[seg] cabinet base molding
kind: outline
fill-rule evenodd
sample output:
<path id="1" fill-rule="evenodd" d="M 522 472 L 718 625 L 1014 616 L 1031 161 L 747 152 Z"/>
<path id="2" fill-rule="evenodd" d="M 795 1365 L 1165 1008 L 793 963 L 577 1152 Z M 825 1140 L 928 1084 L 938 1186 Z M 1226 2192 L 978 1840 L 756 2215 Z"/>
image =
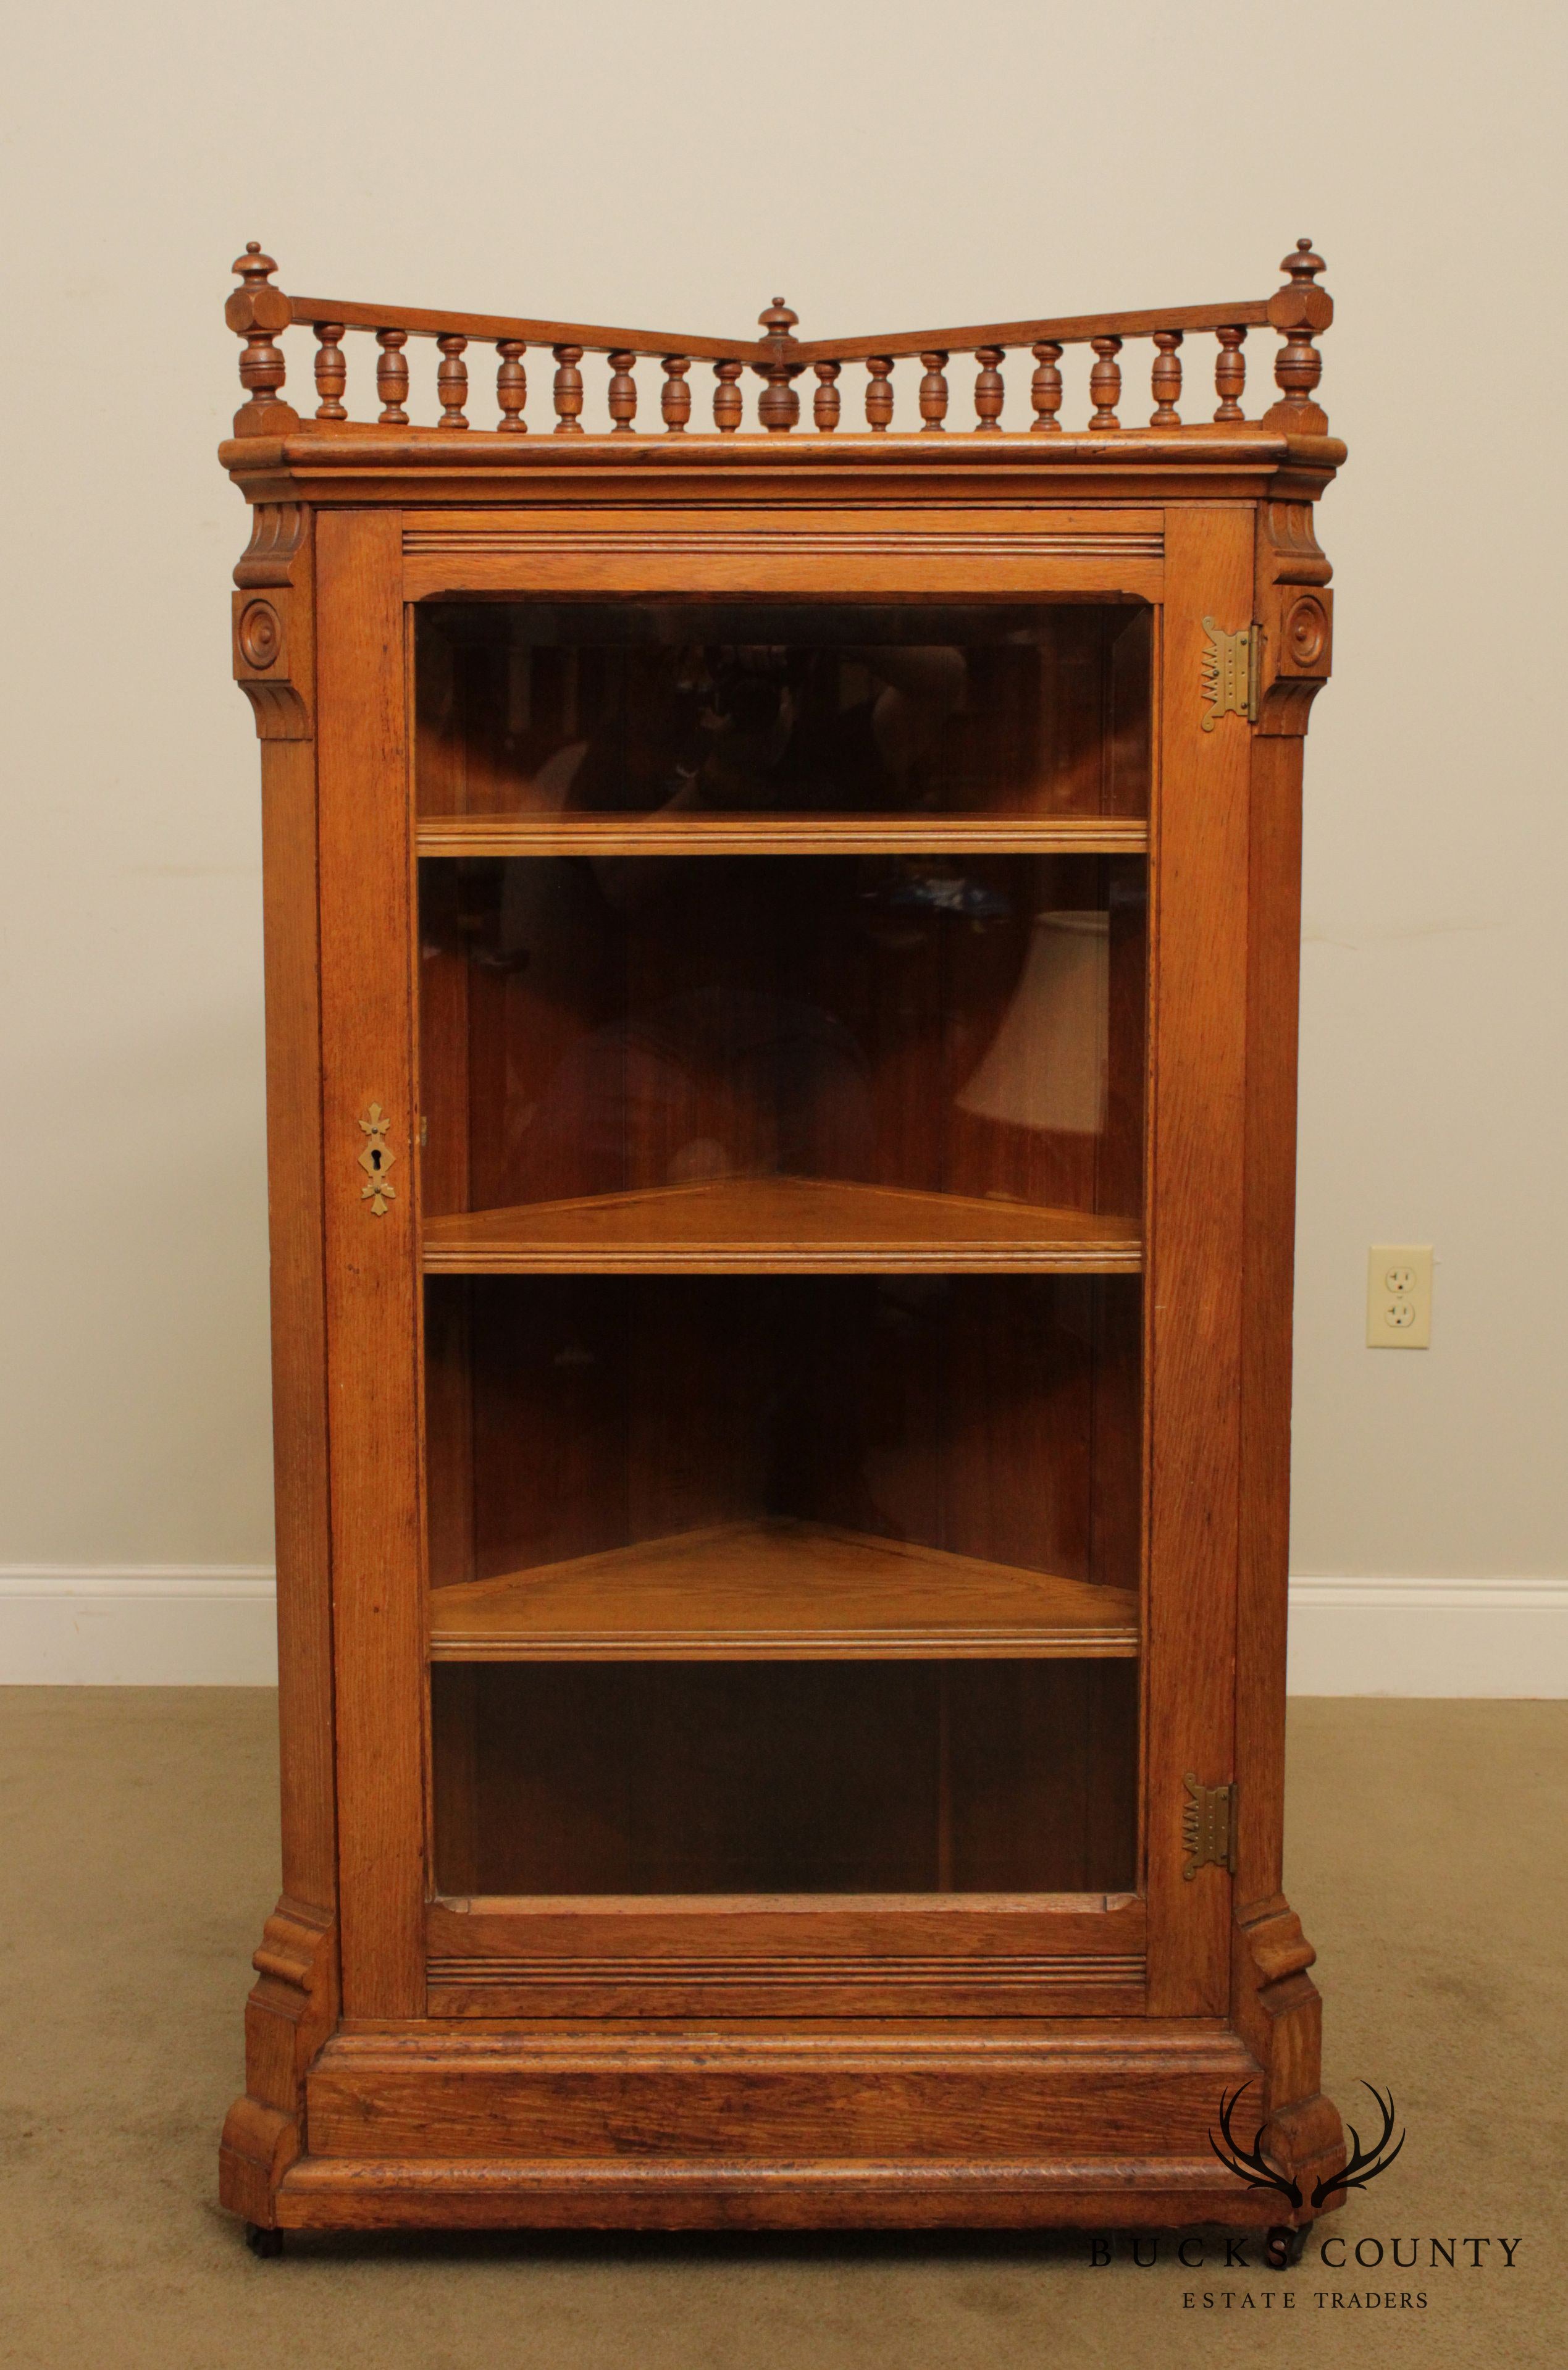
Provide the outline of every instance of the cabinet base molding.
<path id="1" fill-rule="evenodd" d="M 1282 2200 L 1218 2177 L 1207 2140 L 1223 2093 L 1260 2075 L 1255 2058 L 1224 2025 L 1068 2019 L 1048 2037 L 984 2028 L 967 2038 L 868 2027 L 835 2037 L 720 2029 L 660 2035 L 634 2030 L 448 2032 L 435 2027 L 337 2033 L 306 2077 L 303 2152 L 276 2156 L 269 2198 L 246 2184 L 246 2218 L 273 2226 L 348 2230 L 391 2226 L 777 2227 L 1274 2226 Z"/>
<path id="2" fill-rule="evenodd" d="M 333 2159 L 307 2157 L 295 2162 L 276 2199 L 276 2227 L 354 2232 L 387 2227 L 651 2229 L 1003 2228 L 1165 2229 L 1204 2223 L 1259 2231 L 1280 2224 L 1279 2198 L 1215 2182 L 1211 2159 L 1121 2157 L 1082 2162 L 816 2159 L 728 2164 L 670 2157 L 632 2164 L 621 2159 L 488 2160 Z"/>

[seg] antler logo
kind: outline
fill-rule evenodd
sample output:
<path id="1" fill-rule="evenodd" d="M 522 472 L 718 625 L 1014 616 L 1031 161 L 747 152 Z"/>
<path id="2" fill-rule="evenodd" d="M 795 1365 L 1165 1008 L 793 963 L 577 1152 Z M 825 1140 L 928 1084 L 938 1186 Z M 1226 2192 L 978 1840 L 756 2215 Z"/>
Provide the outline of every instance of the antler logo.
<path id="1" fill-rule="evenodd" d="M 1402 2147 L 1406 2134 L 1402 2131 L 1391 2149 L 1388 2145 L 1392 2134 L 1395 2111 L 1391 2092 L 1386 2095 L 1364 2082 L 1378 2104 L 1383 2127 L 1372 2146 L 1364 2149 L 1356 2128 L 1348 2126 L 1352 2152 L 1343 2169 L 1316 2181 L 1310 2202 L 1313 2211 L 1321 2210 L 1349 2189 L 1364 2189 L 1394 2161 Z M 1261 2146 L 1264 2126 L 1261 2122 L 1250 2149 L 1243 2146 L 1233 2131 L 1232 2117 L 1250 2082 L 1222 2097 L 1219 2118 L 1223 2146 L 1211 2129 L 1208 2134 L 1211 2150 L 1228 2169 L 1250 2187 L 1276 2190 L 1298 2211 L 1304 2203 L 1300 2186 L 1267 2162 Z"/>

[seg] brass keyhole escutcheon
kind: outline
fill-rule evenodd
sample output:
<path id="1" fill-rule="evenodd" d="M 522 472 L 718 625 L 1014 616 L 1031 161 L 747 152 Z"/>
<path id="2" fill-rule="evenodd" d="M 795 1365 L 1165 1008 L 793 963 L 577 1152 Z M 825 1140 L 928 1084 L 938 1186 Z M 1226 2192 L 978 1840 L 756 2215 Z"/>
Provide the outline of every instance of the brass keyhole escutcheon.
<path id="1" fill-rule="evenodd" d="M 366 1173 L 366 1180 L 361 1187 L 361 1199 L 369 1202 L 372 1215 L 386 1215 L 390 1202 L 396 1198 L 395 1190 L 386 1179 L 385 1173 L 396 1157 L 385 1141 L 391 1122 L 379 1102 L 372 1102 L 359 1125 L 368 1140 L 359 1155 L 359 1165 Z"/>

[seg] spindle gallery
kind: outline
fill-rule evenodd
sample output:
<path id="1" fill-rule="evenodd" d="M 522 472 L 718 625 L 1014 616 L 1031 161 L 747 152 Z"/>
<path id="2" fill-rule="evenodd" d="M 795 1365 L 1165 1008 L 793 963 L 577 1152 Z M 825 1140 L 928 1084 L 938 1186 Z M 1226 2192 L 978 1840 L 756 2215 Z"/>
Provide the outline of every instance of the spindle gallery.
<path id="1" fill-rule="evenodd" d="M 686 434 L 693 401 L 685 379 L 695 365 L 713 369 L 712 425 L 722 435 L 746 428 L 743 380 L 749 371 L 760 380 L 753 426 L 765 433 L 790 435 L 804 427 L 796 380 L 809 369 L 818 382 L 807 433 L 831 433 L 841 426 L 839 378 L 845 366 L 864 368 L 866 431 L 1003 432 L 1006 386 L 1000 367 L 1010 351 L 1029 351 L 1037 363 L 1030 389 L 1034 431 L 1060 431 L 1062 354 L 1078 346 L 1092 351 L 1090 430 L 1103 433 L 1142 425 L 1121 418 L 1125 345 L 1146 339 L 1151 347 L 1150 428 L 1164 431 L 1242 422 L 1248 328 L 1271 327 L 1286 339 L 1274 365 L 1278 392 L 1260 420 L 1297 434 L 1326 432 L 1326 416 L 1314 399 L 1322 365 L 1314 339 L 1333 320 L 1333 302 L 1316 281 L 1324 265 L 1304 237 L 1283 263 L 1287 284 L 1267 297 L 1240 302 L 831 340 L 797 339 L 797 315 L 777 297 L 759 318 L 761 339 L 721 339 L 284 295 L 270 284 L 278 265 L 252 241 L 234 267 L 242 282 L 228 301 L 228 326 L 246 340 L 239 374 L 249 397 L 235 420 L 235 436 L 257 436 L 300 425 L 301 416 L 282 397 L 287 363 L 275 338 L 294 323 L 315 331 L 315 422 L 348 425 L 346 337 L 351 330 L 372 338 L 381 350 L 375 371 L 376 426 L 409 426 L 409 340 L 429 340 L 442 356 L 433 382 L 443 431 L 485 424 L 510 432 L 583 433 L 585 357 L 602 356 L 611 433 Z M 1188 417 L 1179 415 L 1185 341 L 1201 333 L 1214 337 L 1214 410 L 1190 396 Z M 497 354 L 495 420 L 471 420 L 467 348 L 489 345 Z M 549 420 L 528 420 L 525 356 L 530 347 L 550 353 Z M 957 352 L 973 354 L 972 420 L 949 419 L 948 361 Z M 659 427 L 637 431 L 639 361 L 664 373 Z"/>
<path id="2" fill-rule="evenodd" d="M 1313 512 L 1345 456 L 1318 402 L 1323 263 L 1303 238 L 1257 299 L 810 339 L 780 295 L 741 339 L 283 294 L 256 244 L 227 302 L 246 397 L 221 459 L 252 509 L 234 599 L 233 667 L 262 742 L 284 1891 L 254 1960 L 246 2088 L 223 2130 L 220 2191 L 266 2254 L 291 2230 L 431 2225 L 1249 2226 L 1285 2262 L 1345 2162 L 1339 2113 L 1321 2091 L 1312 1952 L 1280 1887 L 1297 971 L 1302 741 L 1330 666 L 1332 597 Z M 1260 331 L 1273 383 L 1247 406 Z"/>

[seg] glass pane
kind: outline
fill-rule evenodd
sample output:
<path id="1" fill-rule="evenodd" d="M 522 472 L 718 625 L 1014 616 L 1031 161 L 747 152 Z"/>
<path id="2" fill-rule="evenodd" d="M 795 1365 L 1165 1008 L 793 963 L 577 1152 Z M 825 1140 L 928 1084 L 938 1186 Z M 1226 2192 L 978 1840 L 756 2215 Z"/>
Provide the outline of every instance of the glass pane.
<path id="1" fill-rule="evenodd" d="M 423 604 L 417 612 L 418 809 L 424 817 L 717 814 L 1145 815 L 1149 812 L 1150 612 L 1132 604 L 732 602 L 628 599 Z"/>
<path id="2" fill-rule="evenodd" d="M 434 1277 L 426 1284 L 428 1489 L 438 1652 L 475 1642 L 551 1655 L 579 1633 L 667 1651 L 704 1602 L 725 1651 L 781 1651 L 803 1624 L 836 1636 L 858 1626 L 871 1652 L 878 1627 L 1033 1633 L 1131 1623 L 1139 1573 L 1139 1282 L 1131 1276 L 637 1276 Z M 444 1592 L 541 1572 L 525 1608 L 487 1599 L 463 1605 Z"/>
<path id="3" fill-rule="evenodd" d="M 1092 1893 L 1130 1890 L 1136 1860 L 1137 1667 L 1129 1662 L 1039 1662 L 497 1665 L 439 1668 L 434 1674 L 437 1885 L 448 1894 L 528 1895 L 856 1893 Z"/>
<path id="4" fill-rule="evenodd" d="M 1040 1235 L 1030 1209 L 1105 1214 L 1132 1244 L 1141 1200 L 1145 928 L 1144 868 L 1140 857 L 966 855 L 953 857 L 430 858 L 420 868 L 423 1197 L 432 1241 L 451 1214 L 593 1200 L 583 1239 L 608 1250 L 617 1239 L 604 1197 L 645 1196 L 627 1225 L 716 1240 L 756 1234 L 896 1241 L 901 1229 L 978 1241 L 1006 1235 L 1011 1204 L 1021 1246 Z M 787 1206 L 761 1188 L 788 1182 Z"/>

